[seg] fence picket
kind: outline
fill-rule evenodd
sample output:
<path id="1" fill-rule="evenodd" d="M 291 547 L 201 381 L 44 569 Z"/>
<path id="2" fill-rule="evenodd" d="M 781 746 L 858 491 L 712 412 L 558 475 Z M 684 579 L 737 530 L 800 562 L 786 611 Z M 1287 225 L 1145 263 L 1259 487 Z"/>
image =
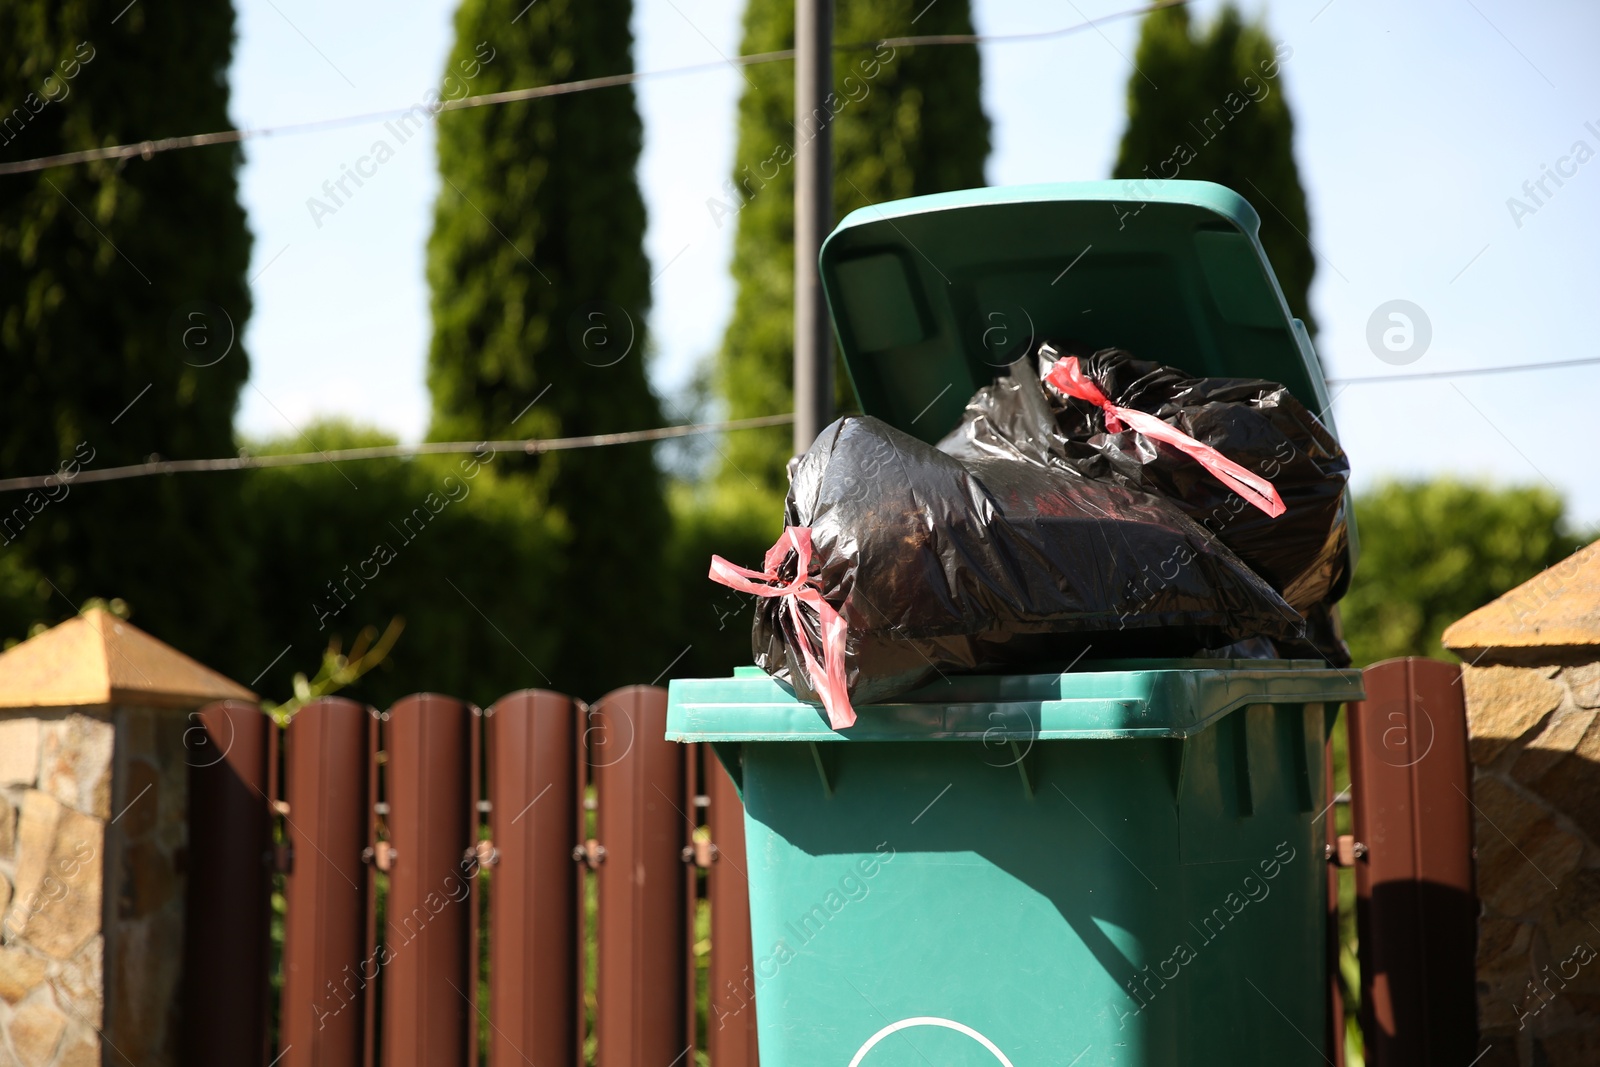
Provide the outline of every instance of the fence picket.
<path id="1" fill-rule="evenodd" d="M 401 699 L 388 712 L 385 747 L 389 840 L 393 850 L 384 920 L 382 1054 L 383 1067 L 436 1067 L 464 1061 L 469 1047 L 468 1028 L 474 1014 L 476 986 L 468 943 L 470 896 L 474 889 L 476 863 L 466 859 L 474 847 L 475 797 L 471 796 L 470 751 L 474 711 L 461 701 L 433 694 L 418 694 Z"/>
<path id="2" fill-rule="evenodd" d="M 707 1047 L 713 1067 L 754 1067 L 758 1065 L 754 969 L 752 952 L 743 806 L 733 782 L 715 756 L 707 752 L 705 775 L 709 799 L 708 824 L 718 853 L 708 872 L 707 891 L 711 906 L 711 950 L 708 971 Z"/>
<path id="3" fill-rule="evenodd" d="M 492 869 L 489 909 L 490 967 L 488 1060 L 490 1067 L 519 1067 L 527 1063 L 559 1065 L 573 1063 L 578 1053 L 577 1021 L 579 1009 L 577 917 L 580 905 L 572 855 L 580 799 L 575 757 L 577 739 L 573 700 L 555 692 L 526 690 L 503 697 L 486 711 L 486 725 L 491 838 L 498 857 Z"/>
<path id="4" fill-rule="evenodd" d="M 691 1036 L 685 1032 L 685 939 L 682 926 L 687 909 L 681 852 L 691 839 L 693 819 L 681 806 L 685 790 L 685 747 L 665 740 L 666 692 L 656 687 L 634 686 L 612 691 L 592 707 L 587 735 L 598 795 L 598 841 L 607 853 L 599 866 L 598 965 L 596 1027 L 597 1067 L 667 1067 L 691 1061 Z"/>
<path id="5" fill-rule="evenodd" d="M 200 1065 L 265 1063 L 270 905 L 267 857 L 271 844 L 271 814 L 268 801 L 268 731 L 275 728 L 256 704 L 231 700 L 202 707 L 185 735 L 190 797 L 190 855 L 203 858 L 188 871 L 184 975 L 185 984 L 183 1037 L 187 1062 Z"/>
<path id="6" fill-rule="evenodd" d="M 1474 892 L 1465 710 L 1458 666 L 1418 657 L 1380 662 L 1365 671 L 1366 700 L 1350 706 L 1349 729 L 1354 843 L 1366 846 L 1355 863 L 1362 978 L 1362 1010 L 1367 1062 L 1375 1067 L 1447 1067 L 1467 1063 L 1476 1055 L 1474 964 L 1477 907 Z"/>
<path id="7" fill-rule="evenodd" d="M 376 968 L 363 968 L 368 871 L 361 854 L 370 839 L 370 817 L 366 801 L 369 766 L 367 736 L 369 709 L 344 698 L 322 698 L 303 707 L 285 732 L 287 814 L 283 817 L 292 866 L 285 879 L 286 914 L 279 1050 L 281 1067 L 355 1067 L 362 1062 L 366 986 Z"/>
<path id="8" fill-rule="evenodd" d="M 1341 939 L 1339 905 L 1339 868 L 1334 861 L 1335 855 L 1330 852 L 1326 866 L 1325 943 L 1329 1006 L 1325 1043 L 1332 1055 L 1331 1067 L 1345 1067 L 1345 1011 L 1340 962 Z M 1338 839 L 1334 744 L 1331 733 L 1324 750 L 1324 776 L 1326 807 L 1323 814 L 1326 845 L 1336 848 Z M 1337 723 L 1333 729 L 1345 728 L 1345 723 Z"/>

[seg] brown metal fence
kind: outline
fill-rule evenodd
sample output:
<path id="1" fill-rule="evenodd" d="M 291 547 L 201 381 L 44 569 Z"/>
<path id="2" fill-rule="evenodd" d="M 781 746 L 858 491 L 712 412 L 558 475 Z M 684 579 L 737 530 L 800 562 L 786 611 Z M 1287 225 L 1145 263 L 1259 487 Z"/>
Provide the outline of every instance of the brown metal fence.
<path id="1" fill-rule="evenodd" d="M 195 771 L 190 853 L 196 858 L 187 937 L 188 1063 L 308 1067 L 444 1067 L 480 1063 L 479 1036 L 490 1067 L 584 1063 L 586 1043 L 597 1067 L 691 1067 L 697 1045 L 732 1048 L 714 1023 L 702 1042 L 696 1033 L 696 920 L 709 889 L 723 905 L 722 928 L 747 922 L 743 875 L 720 879 L 719 855 L 742 865 L 742 808 L 726 777 L 694 747 L 665 741 L 666 691 L 642 686 L 617 690 L 590 707 L 561 694 L 530 690 L 507 695 L 485 711 L 435 693 L 406 697 L 384 712 L 335 697 L 312 702 L 281 730 L 254 706 L 233 701 L 204 708 L 198 725 L 225 758 Z M 716 976 L 748 973 L 748 934 L 715 938 L 712 971 Z M 753 1005 L 738 1017 L 737 1037 L 748 1058 L 719 1052 L 719 1064 L 754 1064 Z M 278 908 L 282 923 L 281 989 L 273 990 L 267 939 Z M 583 958 L 591 909 L 597 959 Z M 705 825 L 738 837 L 720 848 Z"/>
<path id="2" fill-rule="evenodd" d="M 666 692 L 637 685 L 610 693 L 592 706 L 545 690 L 513 692 L 484 711 L 436 693 L 408 696 L 384 713 L 337 697 L 315 701 L 281 731 L 254 706 L 233 701 L 204 708 L 199 723 L 223 758 L 192 771 L 191 886 L 186 968 L 189 1063 L 263 1067 L 453 1067 L 485 1061 L 491 1066 L 692 1067 L 701 1048 L 715 1067 L 755 1067 L 757 1048 L 742 807 L 732 781 L 709 750 L 665 741 Z M 1330 804 L 1329 971 L 1337 967 L 1337 867 L 1355 867 L 1362 975 L 1360 992 L 1367 1061 L 1375 1066 L 1466 1063 L 1474 1042 L 1472 972 L 1475 921 L 1464 709 L 1456 666 L 1400 659 L 1367 670 L 1368 699 L 1348 709 L 1352 833 L 1338 837 Z M 1328 1047 L 1338 1065 L 1344 1062 L 1339 983 L 1331 972 Z M 280 990 L 272 990 L 267 931 L 274 920 L 274 890 L 283 925 Z M 697 956 L 707 954 L 701 1021 L 697 1026 Z"/>

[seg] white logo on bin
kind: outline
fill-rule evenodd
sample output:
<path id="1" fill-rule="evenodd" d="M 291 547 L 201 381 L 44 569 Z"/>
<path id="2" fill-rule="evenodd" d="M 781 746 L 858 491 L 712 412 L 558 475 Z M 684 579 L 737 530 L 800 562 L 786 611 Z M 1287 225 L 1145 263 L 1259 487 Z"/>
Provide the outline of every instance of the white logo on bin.
<path id="1" fill-rule="evenodd" d="M 975 1040 L 994 1056 L 997 1061 L 1007 1067 L 1015 1067 L 1012 1063 L 991 1040 L 972 1028 L 961 1023 L 938 1017 L 913 1017 L 888 1025 L 873 1035 L 858 1051 L 847 1067 L 859 1067 L 863 1059 L 872 1048 L 885 1038 L 900 1030 L 922 1026 L 934 1026 L 954 1030 Z"/>

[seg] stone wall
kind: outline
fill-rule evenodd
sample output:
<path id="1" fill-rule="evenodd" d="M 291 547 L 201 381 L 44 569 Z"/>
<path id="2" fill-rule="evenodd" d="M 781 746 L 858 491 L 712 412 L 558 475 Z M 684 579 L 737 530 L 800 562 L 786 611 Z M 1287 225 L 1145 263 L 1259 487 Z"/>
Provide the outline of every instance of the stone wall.
<path id="1" fill-rule="evenodd" d="M 1600 1063 L 1600 721 L 1600 662 L 1570 662 L 1572 656 L 1530 650 L 1464 669 L 1476 813 L 1477 885 L 1482 904 L 1477 955 L 1479 1031 L 1489 1049 L 1480 1067 L 1590 1067 Z M 1569 662 L 1539 663 L 1540 658 Z"/>
<path id="2" fill-rule="evenodd" d="M 101 1062 L 98 1029 L 103 1026 L 102 977 L 103 941 L 101 926 L 105 828 L 110 816 L 114 728 L 106 715 L 65 713 L 0 718 L 0 872 L 5 879 L 0 898 L 9 898 L 0 923 L 0 1028 L 16 1062 L 28 1067 L 87 1067 Z"/>
<path id="3" fill-rule="evenodd" d="M 134 708 L 0 712 L 0 1059 L 30 1067 L 87 1067 L 104 1063 L 159 1067 L 175 1063 L 178 967 L 181 959 L 187 781 L 182 749 L 183 714 Z"/>

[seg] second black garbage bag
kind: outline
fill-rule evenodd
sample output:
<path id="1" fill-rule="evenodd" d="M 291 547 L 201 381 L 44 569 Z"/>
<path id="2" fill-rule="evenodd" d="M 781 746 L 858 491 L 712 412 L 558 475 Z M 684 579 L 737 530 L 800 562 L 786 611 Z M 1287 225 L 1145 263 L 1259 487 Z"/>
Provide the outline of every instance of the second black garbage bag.
<path id="1" fill-rule="evenodd" d="M 1281 384 L 1257 379 L 1195 377 L 1115 348 L 1085 354 L 1047 341 L 1036 346 L 1031 359 L 1048 384 L 1057 448 L 1071 452 L 1082 470 L 1163 495 L 1217 537 L 1303 613 L 1339 599 L 1348 584 L 1349 523 L 1346 508 L 1347 458 L 1330 431 Z M 1168 424 L 1270 484 L 1284 506 L 1280 515 L 1269 514 L 1191 457 L 1124 424 L 1109 426 L 1106 406 L 1056 386 L 1068 383 L 1068 360 L 1080 381 L 1090 383 L 1112 408 L 1144 413 Z M 1021 406 L 1015 387 L 1026 361 L 973 399 L 965 421 L 972 421 L 975 410 L 992 411 Z M 1038 441 L 1039 426 L 990 414 L 988 431 Z"/>
<path id="2" fill-rule="evenodd" d="M 757 572 L 714 558 L 712 578 L 760 597 L 752 636 L 756 663 L 805 699 L 823 702 L 835 729 L 854 722 L 853 704 L 883 701 L 951 672 L 1012 667 L 1065 667 L 1078 657 L 1182 655 L 1253 636 L 1283 637 L 1299 633 L 1305 621 L 1288 603 L 1214 536 L 1162 495 L 1084 474 L 1050 444 L 1052 412 L 1037 378 L 1018 377 L 1016 384 L 1029 398 L 1005 413 L 1019 431 L 1029 419 L 1037 433 L 953 436 L 939 450 L 870 417 L 846 417 L 830 425 L 797 464 L 786 504 L 786 531 Z"/>

